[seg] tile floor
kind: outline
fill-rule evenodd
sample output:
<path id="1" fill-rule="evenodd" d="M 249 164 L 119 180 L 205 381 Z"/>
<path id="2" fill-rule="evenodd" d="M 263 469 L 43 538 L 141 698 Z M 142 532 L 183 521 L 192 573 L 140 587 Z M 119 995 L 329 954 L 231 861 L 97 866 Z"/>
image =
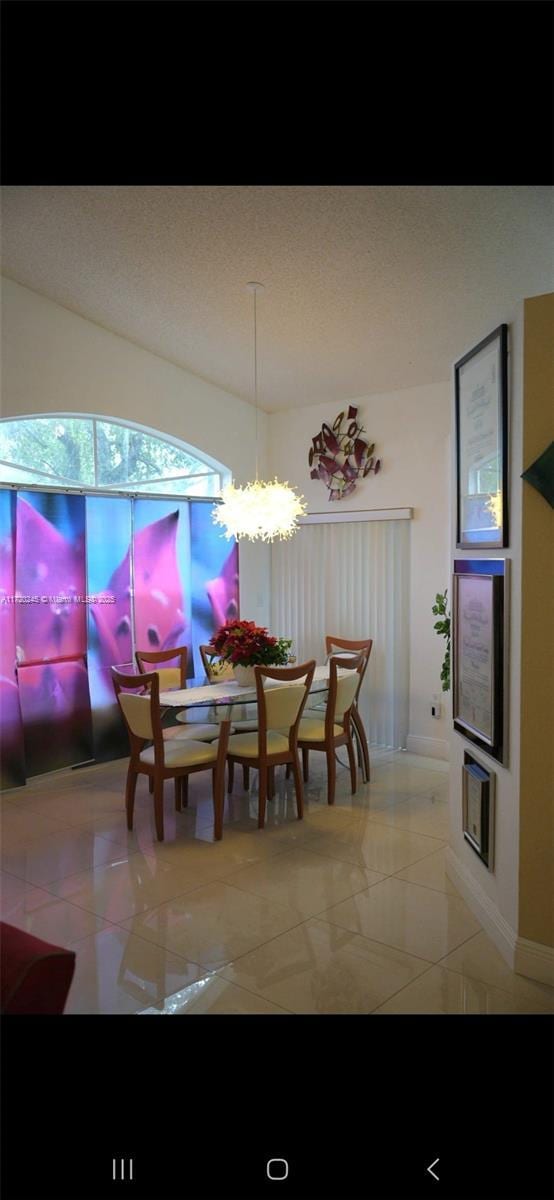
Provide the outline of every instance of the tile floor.
<path id="1" fill-rule="evenodd" d="M 336 806 L 326 806 L 324 756 L 312 755 L 303 822 L 296 821 L 293 785 L 281 776 L 265 830 L 257 831 L 256 775 L 249 795 L 242 790 L 241 771 L 227 803 L 223 841 L 213 843 L 209 773 L 191 777 L 189 810 L 174 812 L 172 784 L 167 787 L 164 843 L 156 842 L 147 782 L 139 780 L 133 833 L 126 830 L 123 800 L 126 760 L 39 779 L 2 797 L 1 903 L 3 920 L 76 951 L 76 969 L 66 1013 L 208 1014 L 317 1013 L 535 1013 L 554 1011 L 554 990 L 510 971 L 444 872 L 449 825 L 447 764 L 407 753 L 372 753 L 372 781 L 351 797 L 347 770 L 338 767 Z"/>

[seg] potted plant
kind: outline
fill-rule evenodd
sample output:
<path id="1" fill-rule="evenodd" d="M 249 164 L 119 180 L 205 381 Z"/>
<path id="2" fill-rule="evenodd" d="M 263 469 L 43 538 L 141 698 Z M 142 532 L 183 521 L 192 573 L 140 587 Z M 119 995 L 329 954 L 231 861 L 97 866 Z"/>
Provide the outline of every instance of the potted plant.
<path id="1" fill-rule="evenodd" d="M 442 689 L 445 693 L 450 690 L 450 661 L 451 639 L 451 620 L 450 615 L 447 610 L 447 589 L 442 593 L 437 593 L 435 599 L 435 603 L 432 607 L 432 611 L 435 616 L 442 618 L 434 624 L 434 628 L 438 635 L 446 638 L 446 648 L 440 675 L 442 685 Z"/>
<path id="2" fill-rule="evenodd" d="M 265 627 L 259 627 L 253 621 L 237 620 L 222 626 L 210 640 L 210 644 L 221 659 L 232 664 L 236 681 L 242 686 L 253 686 L 255 682 L 254 669 L 255 665 L 286 665 L 291 644 L 291 639 L 271 637 Z"/>

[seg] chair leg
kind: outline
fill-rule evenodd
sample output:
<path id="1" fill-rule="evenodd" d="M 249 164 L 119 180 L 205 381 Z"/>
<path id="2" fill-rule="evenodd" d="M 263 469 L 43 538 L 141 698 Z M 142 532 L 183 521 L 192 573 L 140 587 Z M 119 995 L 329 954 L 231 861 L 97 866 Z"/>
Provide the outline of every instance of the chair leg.
<path id="1" fill-rule="evenodd" d="M 357 759 L 358 767 L 363 771 L 363 760 L 362 753 L 361 742 L 357 728 L 352 721 L 351 732 L 353 732 L 356 744 L 357 754 Z"/>
<path id="2" fill-rule="evenodd" d="M 347 742 L 347 750 L 349 762 L 351 779 L 351 790 L 353 796 L 356 792 L 357 786 L 356 759 L 353 742 L 350 738 Z"/>
<path id="3" fill-rule="evenodd" d="M 249 790 L 250 782 L 250 769 L 248 765 L 244 764 L 242 769 L 243 773 L 243 787 L 245 791 Z"/>
<path id="4" fill-rule="evenodd" d="M 297 806 L 297 815 L 299 820 L 303 818 L 304 807 L 303 796 L 303 785 L 299 762 L 297 755 L 295 754 L 294 759 L 291 765 L 294 781 Z"/>
<path id="5" fill-rule="evenodd" d="M 361 747 L 363 762 L 364 777 L 366 782 L 370 782 L 370 764 L 368 744 L 364 726 L 361 717 L 357 708 L 353 707 L 352 712 L 352 720 L 356 729 L 358 742 Z"/>
<path id="6" fill-rule="evenodd" d="M 133 820 L 135 796 L 137 777 L 137 773 L 129 767 L 127 775 L 126 786 L 126 793 L 125 800 L 126 804 L 127 826 L 128 830 L 132 830 L 133 826 Z"/>
<path id="7" fill-rule="evenodd" d="M 326 750 L 327 766 L 327 801 L 329 805 L 334 804 L 335 796 L 336 766 L 334 745 Z"/>
<path id="8" fill-rule="evenodd" d="M 258 828 L 263 828 L 265 823 L 267 784 L 267 774 L 266 769 L 259 767 L 259 805 Z"/>
<path id="9" fill-rule="evenodd" d="M 273 800 L 275 796 L 275 767 L 268 767 L 268 799 Z"/>
<path id="10" fill-rule="evenodd" d="M 228 794 L 231 794 L 233 790 L 234 770 L 234 763 L 232 759 L 228 759 L 228 786 L 227 788 Z"/>
<path id="11" fill-rule="evenodd" d="M 189 783 L 189 777 L 186 773 L 185 775 L 181 776 L 180 781 L 181 786 L 180 791 L 182 807 L 184 808 L 188 807 L 189 793 L 188 789 Z"/>
<path id="12" fill-rule="evenodd" d="M 164 841 L 164 835 L 163 797 L 163 778 L 160 776 L 154 776 L 154 809 L 156 832 L 158 841 Z"/>
<path id="13" fill-rule="evenodd" d="M 292 762 L 291 764 L 290 762 L 286 764 L 285 777 L 287 779 L 291 778 L 292 768 Z"/>
<path id="14" fill-rule="evenodd" d="M 148 779 L 149 793 L 153 795 L 154 789 L 154 777 L 149 775 Z"/>
<path id="15" fill-rule="evenodd" d="M 309 751 L 307 748 L 303 748 L 302 751 L 303 773 L 304 782 L 309 782 Z"/>

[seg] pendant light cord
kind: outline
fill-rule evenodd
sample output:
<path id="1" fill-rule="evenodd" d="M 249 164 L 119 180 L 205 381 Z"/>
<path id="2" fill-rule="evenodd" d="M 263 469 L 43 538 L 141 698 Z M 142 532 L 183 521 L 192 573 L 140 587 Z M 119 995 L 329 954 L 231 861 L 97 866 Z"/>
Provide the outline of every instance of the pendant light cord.
<path id="1" fill-rule="evenodd" d="M 257 292 L 265 290 L 262 283 L 251 281 L 246 286 L 249 291 L 253 293 L 254 321 L 254 392 L 255 414 L 255 444 L 256 442 L 255 457 L 256 472 L 255 477 L 257 483 L 259 480 L 259 427 L 258 384 L 257 361 Z"/>
<path id="2" fill-rule="evenodd" d="M 256 482 L 258 481 L 259 475 L 258 470 L 259 466 L 258 453 L 258 406 L 257 383 L 257 309 L 256 305 L 257 297 L 257 288 L 253 290 L 254 303 L 254 385 L 255 407 L 255 430 L 256 452 Z"/>

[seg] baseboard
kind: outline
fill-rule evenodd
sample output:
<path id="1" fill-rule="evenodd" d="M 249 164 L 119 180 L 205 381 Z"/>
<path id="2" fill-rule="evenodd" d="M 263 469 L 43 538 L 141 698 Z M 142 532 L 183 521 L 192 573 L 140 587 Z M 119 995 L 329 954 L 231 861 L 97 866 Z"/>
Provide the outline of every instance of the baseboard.
<path id="1" fill-rule="evenodd" d="M 554 948 L 522 938 L 518 936 L 515 949 L 515 969 L 518 973 L 554 987 Z"/>
<path id="2" fill-rule="evenodd" d="M 517 939 L 516 933 L 502 915 L 497 906 L 466 866 L 458 859 L 450 846 L 446 853 L 446 869 L 447 873 L 491 939 L 510 968 L 515 971 L 515 950 Z"/>
<path id="3" fill-rule="evenodd" d="M 446 740 L 433 738 L 423 737 L 409 734 L 407 738 L 407 751 L 424 756 L 449 761 L 449 744 Z"/>
<path id="4" fill-rule="evenodd" d="M 456 856 L 450 846 L 446 853 L 446 867 L 448 875 L 456 886 L 510 968 L 517 973 L 534 980 L 554 986 L 554 949 L 518 936 L 500 912 L 497 906 L 468 869 Z"/>

